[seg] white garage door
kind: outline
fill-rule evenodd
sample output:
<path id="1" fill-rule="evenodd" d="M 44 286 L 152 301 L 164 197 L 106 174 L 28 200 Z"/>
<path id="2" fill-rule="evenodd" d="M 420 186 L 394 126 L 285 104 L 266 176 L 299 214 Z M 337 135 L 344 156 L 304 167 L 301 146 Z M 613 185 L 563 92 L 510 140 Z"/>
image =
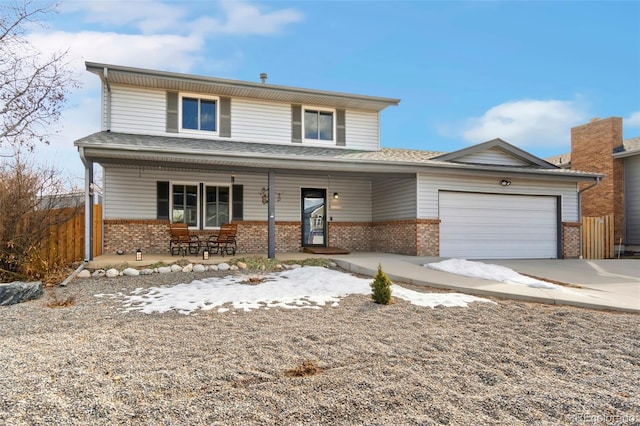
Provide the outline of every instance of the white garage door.
<path id="1" fill-rule="evenodd" d="M 557 258 L 557 198 L 552 196 L 538 196 L 491 194 L 451 192 L 441 191 L 439 195 L 440 233 L 440 256 L 473 259 L 527 258 Z"/>

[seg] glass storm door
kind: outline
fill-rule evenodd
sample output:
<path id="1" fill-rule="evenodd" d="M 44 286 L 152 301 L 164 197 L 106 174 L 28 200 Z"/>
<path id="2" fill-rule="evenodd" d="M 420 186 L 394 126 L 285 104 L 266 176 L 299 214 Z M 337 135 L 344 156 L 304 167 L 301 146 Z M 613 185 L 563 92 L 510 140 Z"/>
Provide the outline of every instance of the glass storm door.
<path id="1" fill-rule="evenodd" d="M 302 188 L 301 193 L 302 227 L 302 247 L 326 247 L 326 189 L 312 189 Z"/>

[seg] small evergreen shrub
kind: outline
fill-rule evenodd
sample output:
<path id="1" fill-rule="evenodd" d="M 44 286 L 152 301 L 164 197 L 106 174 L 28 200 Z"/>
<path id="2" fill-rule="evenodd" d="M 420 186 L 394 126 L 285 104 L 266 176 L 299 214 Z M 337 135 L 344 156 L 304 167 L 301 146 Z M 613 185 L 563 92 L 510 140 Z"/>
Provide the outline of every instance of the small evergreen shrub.
<path id="1" fill-rule="evenodd" d="M 370 285 L 372 289 L 372 298 L 376 303 L 383 304 L 387 304 L 392 303 L 392 299 L 391 294 L 392 292 L 391 287 L 392 283 L 386 275 L 382 270 L 381 265 L 379 264 L 377 273 L 373 281 Z"/>

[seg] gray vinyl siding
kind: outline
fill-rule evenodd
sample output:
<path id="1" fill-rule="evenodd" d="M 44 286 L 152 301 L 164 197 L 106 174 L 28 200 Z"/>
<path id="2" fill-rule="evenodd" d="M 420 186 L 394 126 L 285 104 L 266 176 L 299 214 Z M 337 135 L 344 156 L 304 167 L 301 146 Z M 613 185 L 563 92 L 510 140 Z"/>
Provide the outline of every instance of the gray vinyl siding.
<path id="1" fill-rule="evenodd" d="M 375 150 L 379 149 L 380 145 L 379 140 L 379 114 L 376 112 L 371 112 L 347 110 L 345 116 L 346 147 L 350 149 Z"/>
<path id="2" fill-rule="evenodd" d="M 267 143 L 291 143 L 291 104 L 274 104 L 233 98 L 231 105 L 231 133 L 234 139 L 250 142 Z"/>
<path id="3" fill-rule="evenodd" d="M 209 185 L 231 185 L 229 172 L 197 172 L 185 170 L 155 170 L 132 168 L 121 168 L 105 167 L 104 172 L 104 186 L 105 190 L 104 219 L 155 219 L 157 214 L 156 193 L 156 181 L 169 181 L 173 183 L 193 184 L 202 182 Z M 301 188 L 317 188 L 326 189 L 328 198 L 335 192 L 339 193 L 343 210 L 328 210 L 328 214 L 334 221 L 367 222 L 371 220 L 371 185 L 369 179 L 350 178 L 318 177 L 303 175 L 275 175 L 275 192 L 280 194 L 280 201 L 275 201 L 276 221 L 300 221 L 300 202 Z M 235 184 L 243 185 L 244 199 L 244 221 L 267 221 L 267 206 L 261 203 L 260 190 L 267 187 L 267 174 L 247 174 L 235 173 Z"/>
<path id="4" fill-rule="evenodd" d="M 480 164 L 504 165 L 507 166 L 521 166 L 529 164 L 500 150 L 495 148 L 491 148 L 483 151 L 472 154 L 456 159 L 456 161 L 465 163 Z"/>
<path id="5" fill-rule="evenodd" d="M 165 90 L 142 89 L 134 87 L 111 85 L 111 105 L 107 104 L 109 98 L 104 87 L 102 99 L 102 129 L 117 132 L 156 135 L 167 135 L 167 95 Z M 292 139 L 292 113 L 290 104 L 265 102 L 239 98 L 232 98 L 231 102 L 230 115 L 230 134 L 233 140 L 246 142 L 290 144 Z M 379 149 L 379 114 L 375 112 L 346 110 L 344 128 L 345 141 L 344 147 L 350 149 L 373 150 Z M 304 141 L 306 145 L 326 147 L 336 146 L 335 143 L 328 144 L 322 141 Z M 337 150 L 343 146 L 340 141 Z M 194 137 L 192 134 L 184 137 Z"/>
<path id="6" fill-rule="evenodd" d="M 512 185 L 504 187 L 500 185 L 500 180 L 504 177 L 490 177 L 467 175 L 440 174 L 440 175 L 421 173 L 418 177 L 418 217 L 422 219 L 439 219 L 438 190 L 440 190 L 504 194 L 536 195 L 549 195 L 561 197 L 562 222 L 575 222 L 579 220 L 576 182 L 569 182 L 565 183 L 556 181 L 535 180 L 504 176 L 512 181 Z"/>
<path id="7" fill-rule="evenodd" d="M 381 178 L 375 179 L 372 185 L 372 202 L 373 208 L 372 217 L 373 221 L 381 221 L 411 219 L 415 219 L 417 210 L 416 193 L 416 180 L 414 176 L 409 178 Z"/>
<path id="8" fill-rule="evenodd" d="M 111 119 L 111 130 L 115 132 L 154 134 L 162 134 L 166 133 L 166 92 L 162 90 L 157 91 L 120 86 L 112 86 Z"/>
<path id="9" fill-rule="evenodd" d="M 625 244 L 631 244 L 636 245 L 640 244 L 640 155 L 624 158 L 625 184 L 625 194 L 626 206 L 625 210 L 626 234 Z"/>

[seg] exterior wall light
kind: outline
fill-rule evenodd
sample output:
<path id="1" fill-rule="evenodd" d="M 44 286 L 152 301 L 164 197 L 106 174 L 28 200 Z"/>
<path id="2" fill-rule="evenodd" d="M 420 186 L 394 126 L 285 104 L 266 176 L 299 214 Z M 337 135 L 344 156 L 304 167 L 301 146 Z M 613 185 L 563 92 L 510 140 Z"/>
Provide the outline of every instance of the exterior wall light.
<path id="1" fill-rule="evenodd" d="M 511 185 L 511 181 L 504 179 L 502 180 L 501 180 L 500 184 L 503 186 L 509 186 Z"/>
<path id="2" fill-rule="evenodd" d="M 338 192 L 334 192 L 332 198 L 329 203 L 329 209 L 332 210 L 342 210 L 342 206 L 340 200 Z"/>
<path id="3" fill-rule="evenodd" d="M 136 251 L 136 261 L 141 261 L 142 259 L 142 252 L 140 248 L 139 247 Z"/>

